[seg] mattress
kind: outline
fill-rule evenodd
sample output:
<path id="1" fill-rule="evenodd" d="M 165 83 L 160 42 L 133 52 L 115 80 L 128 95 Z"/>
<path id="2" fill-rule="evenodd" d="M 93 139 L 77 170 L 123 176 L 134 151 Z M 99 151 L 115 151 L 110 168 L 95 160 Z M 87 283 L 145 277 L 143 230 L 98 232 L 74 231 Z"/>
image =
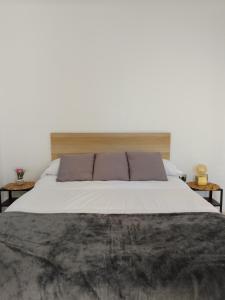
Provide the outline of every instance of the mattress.
<path id="1" fill-rule="evenodd" d="M 195 192 L 190 189 L 183 181 L 176 177 L 168 176 L 168 181 L 94 181 L 72 182 L 56 182 L 56 176 L 48 176 L 46 175 L 37 182 L 33 190 L 25 194 L 13 203 L 5 212 L 53 213 L 85 213 L 108 214 L 137 214 L 172 213 L 195 212 L 219 212 L 214 207 Z"/>

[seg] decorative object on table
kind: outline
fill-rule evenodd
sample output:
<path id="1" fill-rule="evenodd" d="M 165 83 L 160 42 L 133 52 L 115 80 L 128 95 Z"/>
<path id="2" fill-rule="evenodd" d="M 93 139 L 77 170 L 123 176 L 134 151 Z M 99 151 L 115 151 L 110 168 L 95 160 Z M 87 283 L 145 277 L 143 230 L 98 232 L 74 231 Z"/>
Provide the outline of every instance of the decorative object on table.
<path id="1" fill-rule="evenodd" d="M 208 172 L 207 166 L 203 164 L 200 164 L 196 166 L 196 183 L 200 186 L 206 186 L 208 183 L 208 177 L 207 170 Z"/>
<path id="2" fill-rule="evenodd" d="M 10 183 L 4 186 L 0 189 L 0 214 L 2 211 L 2 207 L 7 207 L 13 203 L 19 196 L 14 193 L 15 192 L 26 192 L 30 191 L 34 186 L 35 184 L 36 183 L 32 181 L 28 182 L 25 181 L 19 184 L 14 182 L 15 183 Z M 1 203 L 1 192 L 8 192 L 8 199 Z"/>
<path id="3" fill-rule="evenodd" d="M 208 183 L 205 185 L 199 185 L 195 182 L 187 182 L 188 186 L 193 190 L 199 192 L 197 191 L 204 192 L 208 192 L 208 197 L 204 197 L 205 201 L 206 200 L 214 206 L 218 207 L 220 208 L 220 212 L 222 212 L 223 200 L 223 190 L 218 184 L 212 183 Z M 214 199 L 213 197 L 213 193 L 216 192 L 220 192 L 220 196 L 219 201 Z"/>
<path id="4" fill-rule="evenodd" d="M 17 182 L 16 180 L 17 184 L 23 184 L 24 182 L 23 178 L 25 173 L 25 170 L 22 168 L 18 168 L 14 171 L 16 171 L 17 177 Z"/>

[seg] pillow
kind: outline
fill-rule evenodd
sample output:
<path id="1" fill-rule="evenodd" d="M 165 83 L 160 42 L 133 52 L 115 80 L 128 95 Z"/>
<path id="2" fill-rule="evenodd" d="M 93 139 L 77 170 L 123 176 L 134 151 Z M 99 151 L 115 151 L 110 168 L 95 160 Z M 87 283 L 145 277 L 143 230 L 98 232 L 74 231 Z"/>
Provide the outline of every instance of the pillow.
<path id="1" fill-rule="evenodd" d="M 43 173 L 42 173 L 41 177 L 42 177 L 46 175 L 52 175 L 57 176 L 59 168 L 60 162 L 60 158 L 56 159 L 52 161 L 51 162 L 48 168 L 47 167 Z"/>
<path id="2" fill-rule="evenodd" d="M 125 151 L 124 153 L 100 153 L 96 154 L 95 162 L 94 167 L 94 171 L 93 180 L 100 180 L 104 181 L 111 180 L 121 180 L 128 181 L 129 179 L 129 172 L 127 158 Z"/>
<path id="3" fill-rule="evenodd" d="M 160 153 L 136 152 L 129 152 L 127 153 L 130 172 L 130 180 L 133 181 L 145 181 L 149 180 L 160 181 L 166 181 L 168 180 L 166 174 L 162 159 Z"/>
<path id="4" fill-rule="evenodd" d="M 75 155 L 70 155 L 62 156 L 60 162 L 59 170 L 58 174 L 57 181 L 61 182 L 68 181 L 77 181 L 92 180 L 93 167 L 94 159 L 94 154 L 73 154 Z"/>
<path id="5" fill-rule="evenodd" d="M 163 161 L 165 169 L 167 176 L 179 176 L 184 175 L 184 172 L 183 172 L 178 169 L 177 168 L 171 161 L 164 159 L 163 160 Z"/>

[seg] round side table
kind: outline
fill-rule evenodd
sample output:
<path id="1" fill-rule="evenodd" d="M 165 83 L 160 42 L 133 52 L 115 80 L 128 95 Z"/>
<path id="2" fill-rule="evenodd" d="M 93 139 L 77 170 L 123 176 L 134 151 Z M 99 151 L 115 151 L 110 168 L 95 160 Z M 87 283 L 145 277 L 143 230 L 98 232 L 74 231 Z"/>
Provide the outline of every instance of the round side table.
<path id="1" fill-rule="evenodd" d="M 205 199 L 209 202 L 214 206 L 216 206 L 220 208 L 220 212 L 222 212 L 223 200 L 223 190 L 218 184 L 212 183 L 208 183 L 207 185 L 201 186 L 196 183 L 197 182 L 187 182 L 188 185 L 192 190 L 197 191 L 207 192 L 209 193 L 208 197 L 204 197 L 204 199 Z M 220 192 L 220 202 L 219 202 L 213 198 L 213 192 Z"/>
<path id="2" fill-rule="evenodd" d="M 29 191 L 34 188 L 35 182 L 31 181 L 27 182 L 24 182 L 19 184 L 15 182 L 14 183 L 10 183 L 4 186 L 0 189 L 0 212 L 2 212 L 2 207 L 7 207 L 13 203 L 18 197 L 13 197 L 13 192 L 25 192 Z M 1 203 L 1 192 L 8 192 L 8 199 Z"/>

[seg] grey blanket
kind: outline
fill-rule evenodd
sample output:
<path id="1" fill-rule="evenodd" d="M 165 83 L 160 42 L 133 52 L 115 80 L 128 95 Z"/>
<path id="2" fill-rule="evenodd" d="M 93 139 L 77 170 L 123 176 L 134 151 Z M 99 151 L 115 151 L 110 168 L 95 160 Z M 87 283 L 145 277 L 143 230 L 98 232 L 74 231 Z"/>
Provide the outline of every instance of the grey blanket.
<path id="1" fill-rule="evenodd" d="M 187 214 L 129 215 L 64 214 L 43 214 L 3 213 L 0 217 L 0 300 L 55 300 L 60 299 L 71 300 L 115 300 L 119 299 L 134 300 L 162 300 L 166 299 L 177 300 L 188 300 L 201 299 L 208 300 L 225 299 L 225 215 L 203 213 Z"/>

